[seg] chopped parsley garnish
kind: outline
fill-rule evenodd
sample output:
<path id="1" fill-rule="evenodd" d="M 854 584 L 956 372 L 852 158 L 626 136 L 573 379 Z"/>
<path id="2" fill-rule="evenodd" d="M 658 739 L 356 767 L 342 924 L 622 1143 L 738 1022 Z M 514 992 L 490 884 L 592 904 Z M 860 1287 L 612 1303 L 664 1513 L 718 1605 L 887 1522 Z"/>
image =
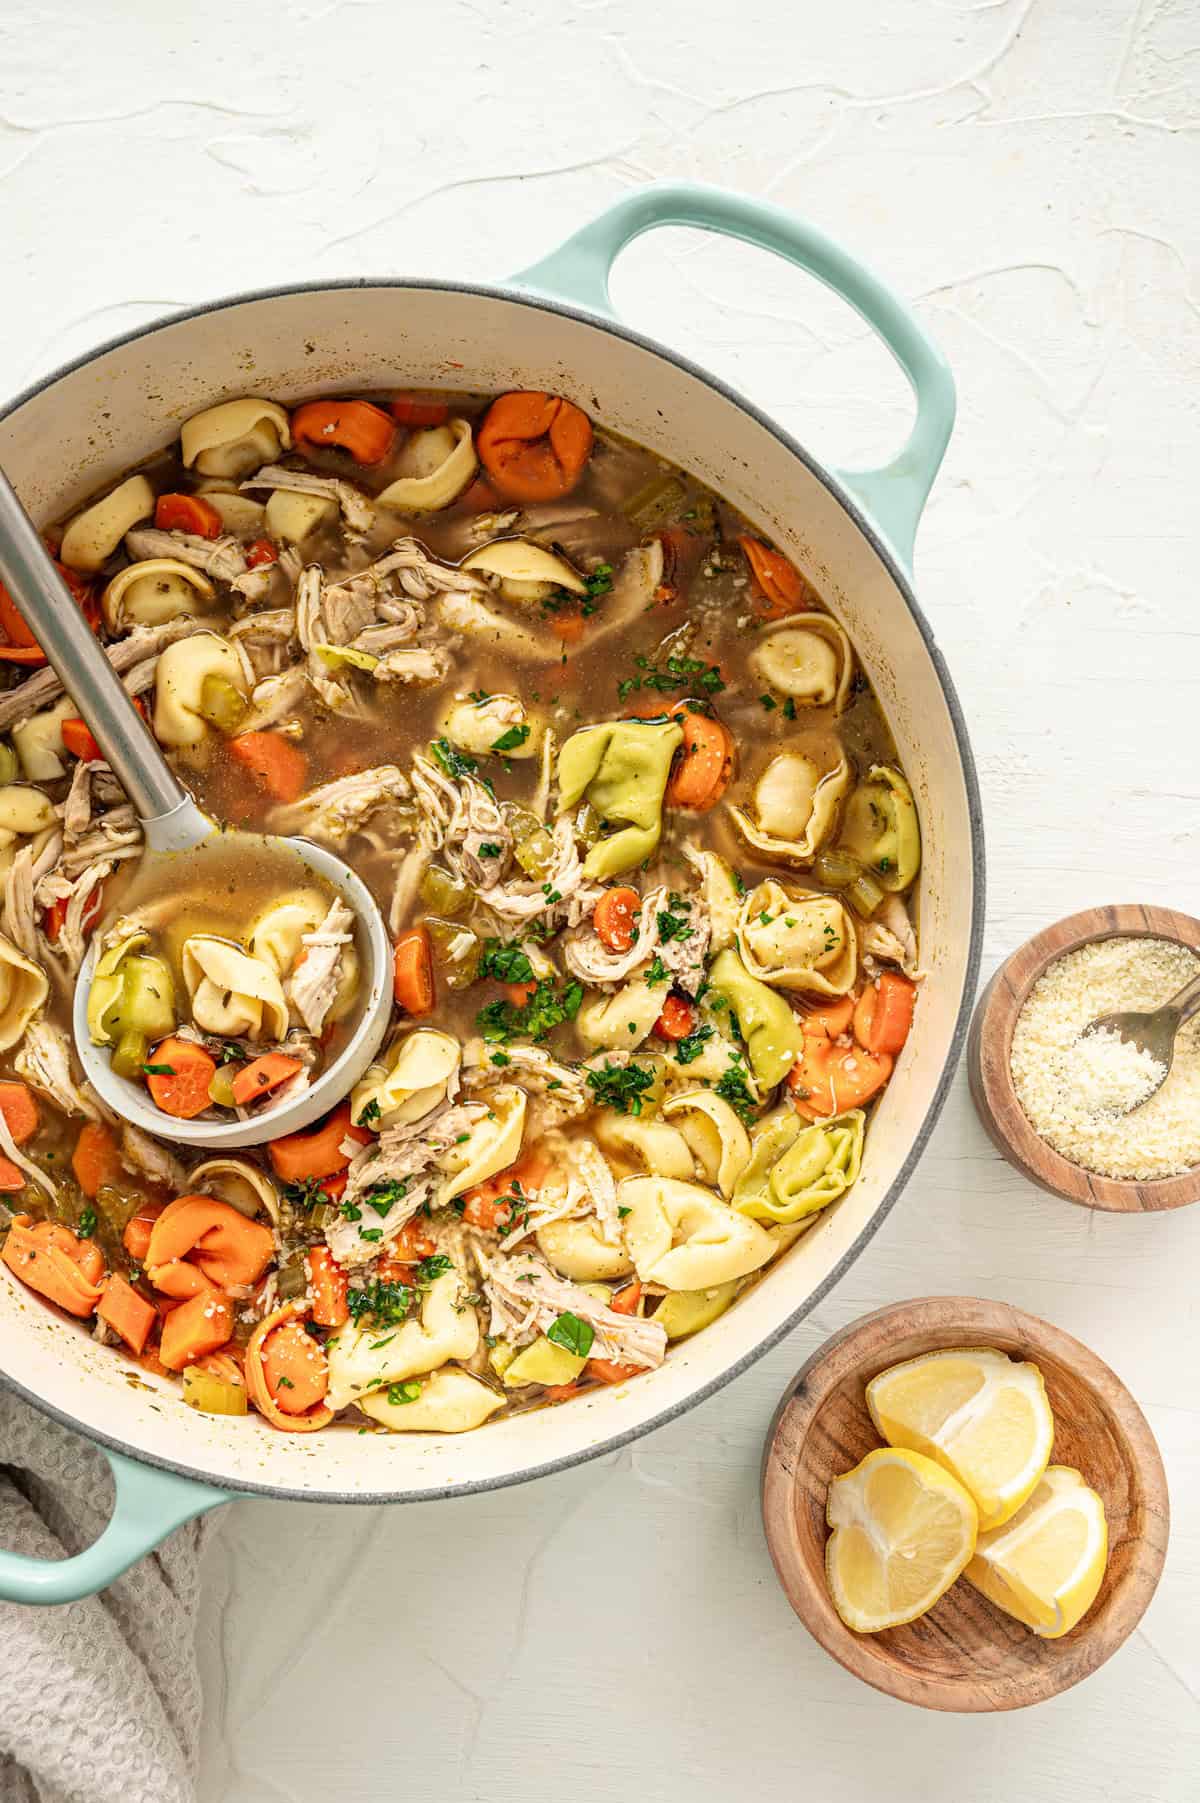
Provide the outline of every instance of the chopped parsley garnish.
<path id="1" fill-rule="evenodd" d="M 675 913 L 667 910 L 660 910 L 657 915 L 657 923 L 660 940 L 665 943 L 673 941 L 685 941 L 692 936 L 693 930 L 688 922 L 686 914 Z M 678 905 L 676 897 L 671 896 L 672 903 Z"/>
<path id="2" fill-rule="evenodd" d="M 519 748 L 529 738 L 531 729 L 528 724 L 515 724 L 502 733 L 490 746 L 493 753 L 506 753 Z"/>
<path id="3" fill-rule="evenodd" d="M 585 578 L 585 583 L 588 599 L 594 601 L 609 593 L 613 586 L 613 565 L 602 561 L 590 575 Z"/>
<path id="4" fill-rule="evenodd" d="M 88 1206 L 81 1211 L 77 1231 L 80 1238 L 90 1238 L 94 1235 L 97 1225 L 97 1213 L 92 1207 Z"/>
<path id="5" fill-rule="evenodd" d="M 421 1260 L 417 1268 L 417 1282 L 421 1285 L 431 1284 L 452 1269 L 452 1262 L 448 1255 L 440 1254 L 433 1254 Z"/>
<path id="6" fill-rule="evenodd" d="M 361 1127 L 369 1127 L 378 1123 L 381 1117 L 381 1105 L 377 1098 L 373 1098 L 363 1106 L 358 1116 L 356 1124 Z"/>
<path id="7" fill-rule="evenodd" d="M 281 1199 L 292 1208 L 306 1212 L 330 1200 L 328 1192 L 323 1186 L 324 1180 L 319 1178 L 307 1177 L 296 1183 L 289 1183 L 281 1186 Z"/>
<path id="8" fill-rule="evenodd" d="M 693 1032 L 677 1042 L 675 1049 L 675 1057 L 680 1064 L 687 1065 L 700 1056 L 706 1041 L 713 1037 L 714 1029 L 708 1025 L 702 1025 Z"/>
<path id="9" fill-rule="evenodd" d="M 788 697 L 785 701 L 783 707 L 783 715 L 788 720 L 793 722 L 796 718 L 796 706 L 794 698 Z"/>
<path id="10" fill-rule="evenodd" d="M 660 693 L 671 693 L 684 688 L 698 688 L 709 696 L 719 693 L 725 686 L 719 667 L 691 657 L 671 654 L 661 667 L 642 654 L 633 658 L 638 675 L 618 681 L 618 697 L 622 700 L 635 691 L 645 689 Z"/>
<path id="11" fill-rule="evenodd" d="M 224 1065 L 235 1062 L 244 1062 L 246 1057 L 244 1049 L 236 1041 L 222 1041 L 214 1046 L 210 1041 L 210 1050 L 214 1050 L 219 1065 Z"/>
<path id="12" fill-rule="evenodd" d="M 744 880 L 739 871 L 735 869 L 731 873 L 736 891 L 739 896 L 744 896 L 746 893 L 746 885 Z"/>
<path id="13" fill-rule="evenodd" d="M 475 759 L 453 747 L 445 737 L 439 737 L 431 742 L 431 749 L 436 759 L 447 775 L 456 780 L 464 776 L 474 774 L 478 767 Z"/>
<path id="14" fill-rule="evenodd" d="M 512 1063 L 507 1053 L 498 1050 L 491 1055 L 490 1062 L 494 1067 L 501 1068 L 507 1067 Z"/>
<path id="15" fill-rule="evenodd" d="M 760 705 L 767 711 L 774 711 L 778 704 L 770 694 L 764 693 L 758 697 Z"/>
<path id="16" fill-rule="evenodd" d="M 144 1063 L 141 1068 L 145 1075 L 162 1075 L 173 1076 L 177 1074 L 174 1065 L 162 1063 Z"/>
<path id="17" fill-rule="evenodd" d="M 715 1086 L 715 1093 L 727 1101 L 745 1124 L 754 1120 L 756 1105 L 755 1100 L 748 1086 L 744 1069 L 739 1062 L 733 1061 Z"/>
<path id="18" fill-rule="evenodd" d="M 404 1179 L 390 1179 L 372 1186 L 362 1199 L 380 1217 L 386 1216 L 395 1205 L 405 1199 L 408 1189 L 408 1181 Z"/>
<path id="19" fill-rule="evenodd" d="M 375 1228 L 371 1229 L 360 1229 L 360 1236 L 363 1241 L 374 1243 L 382 1240 L 383 1234 L 382 1228 Z"/>
<path id="20" fill-rule="evenodd" d="M 422 1383 L 412 1379 L 401 1382 L 395 1382 L 388 1385 L 386 1393 L 389 1406 L 399 1406 L 415 1402 L 422 1394 Z"/>
<path id="21" fill-rule="evenodd" d="M 480 689 L 469 691 L 468 699 L 478 704 L 485 702 L 491 698 L 490 692 Z"/>
<path id="22" fill-rule="evenodd" d="M 619 1205 L 617 1210 L 619 1219 L 626 1219 L 633 1211 L 629 1206 Z"/>
<path id="23" fill-rule="evenodd" d="M 484 944 L 477 968 L 477 977 L 481 979 L 490 977 L 501 983 L 521 983 L 534 980 L 534 972 L 530 959 L 518 943 L 508 943 L 495 939 L 488 939 Z"/>
<path id="24" fill-rule="evenodd" d="M 656 1075 L 652 1069 L 635 1064 L 619 1066 L 607 1063 L 602 1069 L 589 1071 L 585 1080 L 593 1093 L 594 1105 L 608 1107 L 619 1113 L 641 1116 L 644 1093 L 654 1085 Z"/>
<path id="25" fill-rule="evenodd" d="M 594 1329 L 590 1323 L 568 1311 L 559 1315 L 547 1330 L 547 1339 L 577 1357 L 586 1358 L 591 1350 L 595 1336 Z"/>
<path id="26" fill-rule="evenodd" d="M 410 1285 L 376 1279 L 363 1288 L 349 1288 L 347 1295 L 348 1312 L 356 1324 L 364 1320 L 373 1321 L 377 1327 L 399 1326 L 406 1319 L 414 1293 Z"/>
<path id="27" fill-rule="evenodd" d="M 657 953 L 652 962 L 645 973 L 644 981 L 649 988 L 668 982 L 672 973 Z"/>
<path id="28" fill-rule="evenodd" d="M 495 842 L 482 842 L 478 848 L 478 857 L 488 859 L 495 859 L 501 857 L 503 850 L 503 846 Z"/>
<path id="29" fill-rule="evenodd" d="M 523 1005 L 517 1006 L 505 998 L 489 1003 L 477 1013 L 476 1023 L 484 1039 L 493 1044 L 507 1044 L 522 1038 L 541 1040 L 557 1027 L 575 1019 L 583 999 L 583 984 L 571 981 L 560 991 L 553 980 L 538 980 L 535 988 Z"/>

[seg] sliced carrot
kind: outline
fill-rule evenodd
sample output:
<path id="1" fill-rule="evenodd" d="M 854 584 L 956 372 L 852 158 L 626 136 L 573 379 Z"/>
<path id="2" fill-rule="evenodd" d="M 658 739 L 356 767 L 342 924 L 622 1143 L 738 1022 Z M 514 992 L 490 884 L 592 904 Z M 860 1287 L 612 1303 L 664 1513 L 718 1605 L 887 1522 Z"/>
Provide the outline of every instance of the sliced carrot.
<path id="1" fill-rule="evenodd" d="M 26 1083 L 16 1079 L 0 1081 L 0 1110 L 15 1144 L 20 1146 L 33 1136 L 40 1124 L 40 1111 L 36 1097 Z"/>
<path id="2" fill-rule="evenodd" d="M 294 801 L 303 793 L 308 781 L 308 761 L 303 751 L 276 731 L 242 733 L 228 741 L 227 749 L 234 759 L 251 777 L 259 789 L 277 801 L 286 803 Z"/>
<path id="3" fill-rule="evenodd" d="M 49 941 L 54 944 L 60 938 L 70 904 L 67 898 L 59 897 L 54 900 L 46 910 L 43 919 L 43 927 Z M 85 933 L 93 927 L 103 911 L 105 885 L 100 881 L 90 892 L 81 914 L 81 927 Z"/>
<path id="4" fill-rule="evenodd" d="M 693 1030 L 695 1019 L 695 1010 L 692 1004 L 680 996 L 669 994 L 666 998 L 661 1012 L 655 1024 L 654 1032 L 669 1041 L 676 1042 L 686 1038 Z"/>
<path id="5" fill-rule="evenodd" d="M 72 1170 L 83 1194 L 94 1201 L 102 1185 L 113 1184 L 121 1171 L 121 1158 L 113 1130 L 104 1123 L 88 1121 L 81 1129 L 72 1156 Z"/>
<path id="6" fill-rule="evenodd" d="M 135 1264 L 144 1265 L 154 1223 L 164 1211 L 165 1203 L 147 1203 L 142 1206 L 126 1225 L 123 1236 L 123 1246 Z"/>
<path id="7" fill-rule="evenodd" d="M 605 891 L 595 904 L 592 919 L 593 928 L 609 951 L 620 953 L 630 950 L 634 943 L 634 930 L 638 920 L 642 900 L 635 890 L 629 887 L 619 886 Z"/>
<path id="8" fill-rule="evenodd" d="M 63 721 L 60 729 L 65 749 L 77 759 L 87 762 L 98 760 L 102 755 L 98 744 L 90 730 L 82 718 L 71 717 Z"/>
<path id="9" fill-rule="evenodd" d="M 772 620 L 785 617 L 806 607 L 813 598 L 809 585 L 790 561 L 777 551 L 755 538 L 743 534 L 738 541 L 749 563 L 761 597 L 757 609 L 761 618 Z"/>
<path id="10" fill-rule="evenodd" d="M 642 1372 L 643 1367 L 626 1363 L 619 1363 L 597 1358 L 590 1358 L 586 1367 L 586 1374 L 602 1382 L 615 1384 L 637 1376 Z"/>
<path id="11" fill-rule="evenodd" d="M 312 1247 L 307 1254 L 309 1284 L 312 1298 L 312 1319 L 317 1325 L 325 1327 L 339 1327 L 348 1319 L 348 1275 L 326 1247 Z"/>
<path id="12" fill-rule="evenodd" d="M 261 1355 L 263 1376 L 270 1396 L 278 1409 L 289 1417 L 303 1415 L 322 1402 L 328 1390 L 328 1367 L 325 1354 L 320 1344 L 296 1318 L 278 1325 L 264 1340 Z"/>
<path id="13" fill-rule="evenodd" d="M 396 425 L 380 408 L 361 400 L 329 400 L 308 403 L 297 409 L 291 416 L 292 437 L 297 447 L 311 446 L 323 449 L 338 448 L 346 450 L 359 464 L 369 465 L 378 463 L 388 456 L 395 438 Z"/>
<path id="14" fill-rule="evenodd" d="M 523 982 L 505 983 L 499 985 L 504 998 L 513 1006 L 517 1008 L 523 1008 L 537 991 L 538 985 L 536 980 L 531 979 Z"/>
<path id="15" fill-rule="evenodd" d="M 801 1058 L 788 1074 L 787 1082 L 796 1111 L 811 1121 L 861 1107 L 885 1085 L 892 1071 L 893 1059 L 886 1053 L 875 1054 L 856 1045 L 841 1047 L 833 1040 L 813 1035 L 804 1035 Z"/>
<path id="16" fill-rule="evenodd" d="M 147 1062 L 147 1085 L 152 1099 L 161 1110 L 174 1118 L 194 1119 L 210 1106 L 209 1088 L 217 1067 L 215 1061 L 204 1048 L 192 1042 L 171 1036 L 154 1047 Z"/>
<path id="17" fill-rule="evenodd" d="M 44 665 L 47 660 L 34 635 L 4 585 L 0 582 L 0 660 L 33 667 Z M 69 569 L 54 557 L 55 568 L 95 632 L 99 628 L 100 612 L 92 587 L 80 574 Z"/>
<path id="18" fill-rule="evenodd" d="M 800 1016 L 800 1023 L 805 1034 L 831 1039 L 835 1039 L 849 1031 L 855 1013 L 855 998 L 851 995 L 824 1002 L 803 1012 Z"/>
<path id="19" fill-rule="evenodd" d="M 0 1258 L 28 1286 L 78 1318 L 91 1317 L 100 1299 L 99 1281 L 104 1271 L 103 1255 L 93 1241 L 80 1239 L 66 1227 L 47 1221 L 31 1222 L 28 1216 L 16 1216 L 12 1222 Z"/>
<path id="20" fill-rule="evenodd" d="M 215 539 L 222 534 L 222 522 L 220 514 L 211 503 L 201 497 L 186 493 L 174 492 L 161 495 L 156 500 L 154 523 L 159 530 L 179 530 L 206 539 Z"/>
<path id="21" fill-rule="evenodd" d="M 137 1293 L 120 1274 L 113 1272 L 106 1279 L 96 1311 L 99 1317 L 117 1332 L 135 1354 L 141 1354 L 151 1330 L 157 1319 L 157 1311 L 151 1303 Z"/>
<path id="22" fill-rule="evenodd" d="M 573 1382 L 565 1384 L 545 1386 L 542 1393 L 544 1400 L 554 1403 L 564 1402 L 580 1394 L 580 1388 L 578 1383 Z"/>
<path id="23" fill-rule="evenodd" d="M 248 1218 L 223 1200 L 193 1193 L 172 1200 L 153 1223 L 144 1263 L 150 1279 L 158 1285 L 157 1271 L 175 1261 L 191 1260 L 209 1282 L 223 1289 L 256 1284 L 274 1258 L 275 1246 L 273 1231 L 259 1221 Z"/>
<path id="24" fill-rule="evenodd" d="M 11 1160 L 0 1154 L 0 1194 L 15 1193 L 24 1189 L 27 1181 L 25 1173 Z"/>
<path id="25" fill-rule="evenodd" d="M 279 1086 L 303 1067 L 300 1060 L 282 1053 L 275 1052 L 265 1054 L 253 1060 L 242 1068 L 233 1079 L 231 1090 L 235 1105 L 241 1107 L 249 1106 Z"/>
<path id="26" fill-rule="evenodd" d="M 413 1019 L 433 1013 L 435 1000 L 432 948 L 428 931 L 421 925 L 401 933 L 396 940 L 394 952 L 394 995 L 396 1003 Z"/>
<path id="27" fill-rule="evenodd" d="M 521 1161 L 468 1190 L 464 1197 L 463 1219 L 470 1225 L 493 1231 L 502 1230 L 511 1224 L 514 1212 L 512 1195 L 535 1196 L 544 1183 L 552 1167 L 550 1157 L 535 1147 Z"/>
<path id="28" fill-rule="evenodd" d="M 550 501 L 568 494 L 578 483 L 591 451 L 593 439 L 591 423 L 581 409 L 565 399 L 538 391 L 511 391 L 494 400 L 476 433 L 477 452 L 495 488 L 506 498 L 523 502 Z"/>
<path id="29" fill-rule="evenodd" d="M 864 1049 L 873 1053 L 898 1054 L 905 1044 L 912 1025 L 916 1000 L 916 984 L 899 972 L 883 971 L 876 986 L 867 986 L 859 1000 L 853 1019 L 855 1037 Z"/>
<path id="30" fill-rule="evenodd" d="M 728 729 L 718 721 L 684 708 L 672 710 L 683 731 L 683 742 L 676 759 L 665 793 L 666 804 L 698 812 L 708 812 L 725 792 L 732 774 L 734 743 Z"/>
<path id="31" fill-rule="evenodd" d="M 276 1175 L 287 1183 L 300 1183 L 309 1178 L 329 1178 L 346 1169 L 352 1155 L 342 1150 L 343 1141 L 349 1140 L 361 1145 L 370 1142 L 372 1136 L 368 1130 L 352 1125 L 349 1102 L 344 1102 L 315 1129 L 282 1137 L 269 1143 L 268 1153 Z"/>
<path id="32" fill-rule="evenodd" d="M 613 1295 L 609 1305 L 613 1312 L 629 1315 L 635 1315 L 643 1293 L 641 1282 L 635 1280 Z"/>
<path id="33" fill-rule="evenodd" d="M 278 549 L 270 538 L 261 537 L 252 541 L 245 549 L 245 556 L 248 567 L 253 568 L 270 565 L 278 561 Z"/>
<path id="34" fill-rule="evenodd" d="M 400 392 L 390 402 L 391 413 L 398 422 L 409 427 L 428 427 L 442 425 L 449 416 L 450 409 L 446 403 L 409 392 Z"/>
<path id="35" fill-rule="evenodd" d="M 224 1346 L 231 1338 L 234 1322 L 234 1305 L 230 1298 L 211 1288 L 173 1308 L 162 1324 L 159 1358 L 167 1370 L 178 1371 Z"/>
<path id="36" fill-rule="evenodd" d="M 436 1243 L 421 1225 L 419 1219 L 414 1218 L 404 1224 L 389 1246 L 390 1257 L 381 1259 L 377 1268 L 380 1276 L 386 1276 L 385 1266 L 395 1264 L 407 1267 L 416 1261 L 432 1255 L 436 1250 Z"/>
<path id="37" fill-rule="evenodd" d="M 549 614 L 549 622 L 552 632 L 565 644 L 577 644 L 583 639 L 585 628 L 585 620 L 581 606 L 569 604 Z"/>

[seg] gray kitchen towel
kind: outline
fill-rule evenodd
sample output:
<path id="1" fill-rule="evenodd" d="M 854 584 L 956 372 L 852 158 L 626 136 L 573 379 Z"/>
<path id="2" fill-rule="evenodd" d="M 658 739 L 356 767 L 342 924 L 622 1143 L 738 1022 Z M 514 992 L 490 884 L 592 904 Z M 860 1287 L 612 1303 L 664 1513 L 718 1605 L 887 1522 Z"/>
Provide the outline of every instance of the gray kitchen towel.
<path id="1" fill-rule="evenodd" d="M 188 1524 L 101 1595 L 69 1605 L 33 1608 L 0 1603 L 0 1803 L 194 1803 L 196 1761 L 202 1701 L 195 1647 L 200 1553 L 207 1531 L 203 1522 Z M 0 1393 L 0 1547 L 51 1559 L 75 1553 L 99 1537 L 112 1507 L 112 1481 L 106 1461 L 95 1447 L 6 1393 Z"/>

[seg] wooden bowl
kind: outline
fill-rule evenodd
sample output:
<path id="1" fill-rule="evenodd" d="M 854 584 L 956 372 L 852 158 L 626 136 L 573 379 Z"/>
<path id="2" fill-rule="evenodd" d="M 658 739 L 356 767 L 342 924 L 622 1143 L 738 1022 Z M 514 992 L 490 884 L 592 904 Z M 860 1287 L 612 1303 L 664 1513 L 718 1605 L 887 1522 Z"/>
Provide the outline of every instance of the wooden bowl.
<path id="1" fill-rule="evenodd" d="M 767 1440 L 762 1479 L 763 1524 L 776 1571 L 793 1608 L 817 1641 L 850 1672 L 901 1701 L 946 1711 L 977 1712 L 1013 1709 L 1044 1701 L 1090 1675 L 1124 1642 L 1142 1617 L 1161 1575 L 1168 1537 L 1169 1503 L 1161 1457 L 1145 1418 L 1116 1375 L 1080 1342 L 1036 1317 L 1002 1303 L 974 1298 L 932 1297 L 890 1306 L 862 1318 L 829 1340 L 800 1371 L 778 1409 Z M 867 1381 L 894 1364 L 934 1350 L 988 1346 L 1036 1363 L 1043 1373 L 1056 1424 L 1052 1462 L 1075 1466 L 1104 1500 L 1110 1541 L 1107 1571 L 1097 1600 L 1075 1629 L 1057 1641 L 1039 1638 L 960 1579 L 927 1615 L 902 1627 L 860 1636 L 842 1624 L 829 1595 L 825 1576 L 826 1502 L 829 1484 L 881 1443 L 864 1401 Z"/>
<path id="2" fill-rule="evenodd" d="M 1172 1177 L 1141 1181 L 1101 1176 L 1063 1157 L 1035 1132 L 1017 1098 L 1011 1071 L 1011 1049 L 1015 1024 L 1034 984 L 1054 960 L 1100 938 L 1145 936 L 1174 940 L 1200 954 L 1200 920 L 1169 909 L 1131 904 L 1085 910 L 1066 918 L 1027 941 L 997 971 L 977 1004 L 967 1044 L 967 1066 L 971 1094 L 983 1125 L 1002 1154 L 1031 1181 L 1057 1196 L 1089 1207 L 1118 1212 L 1156 1211 L 1184 1206 L 1200 1199 L 1200 1165 Z"/>

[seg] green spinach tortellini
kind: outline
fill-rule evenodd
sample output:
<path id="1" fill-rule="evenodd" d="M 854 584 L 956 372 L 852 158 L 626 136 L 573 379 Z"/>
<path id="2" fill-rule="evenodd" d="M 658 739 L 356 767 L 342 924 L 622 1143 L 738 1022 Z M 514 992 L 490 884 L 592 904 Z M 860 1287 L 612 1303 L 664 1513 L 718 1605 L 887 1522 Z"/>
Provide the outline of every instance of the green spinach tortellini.
<path id="1" fill-rule="evenodd" d="M 835 1201 L 849 1189 L 859 1175 L 865 1128 L 865 1112 L 857 1109 L 807 1127 L 790 1107 L 763 1118 L 752 1135 L 752 1157 L 734 1188 L 733 1208 L 756 1220 L 780 1224 L 794 1223 Z"/>
<path id="2" fill-rule="evenodd" d="M 584 728 L 567 739 L 558 756 L 558 779 L 561 810 L 570 811 L 586 796 L 605 827 L 618 828 L 601 836 L 588 852 L 583 867 L 587 878 L 602 881 L 633 869 L 656 850 L 661 836 L 663 799 L 674 753 L 682 741 L 682 729 L 677 721 L 626 721 L 608 722 Z"/>
<path id="3" fill-rule="evenodd" d="M 772 1087 L 784 1078 L 795 1062 L 802 1048 L 803 1036 L 801 1025 L 785 998 L 749 972 L 738 952 L 728 949 L 718 954 L 709 971 L 709 988 L 723 999 L 736 1016 L 753 1076 L 765 1088 Z"/>
<path id="4" fill-rule="evenodd" d="M 858 785 L 845 806 L 840 845 L 864 863 L 884 890 L 898 892 L 908 888 L 918 873 L 921 857 L 920 831 L 916 807 L 910 786 L 901 772 L 892 766 L 878 765 L 871 767 L 866 780 Z"/>

